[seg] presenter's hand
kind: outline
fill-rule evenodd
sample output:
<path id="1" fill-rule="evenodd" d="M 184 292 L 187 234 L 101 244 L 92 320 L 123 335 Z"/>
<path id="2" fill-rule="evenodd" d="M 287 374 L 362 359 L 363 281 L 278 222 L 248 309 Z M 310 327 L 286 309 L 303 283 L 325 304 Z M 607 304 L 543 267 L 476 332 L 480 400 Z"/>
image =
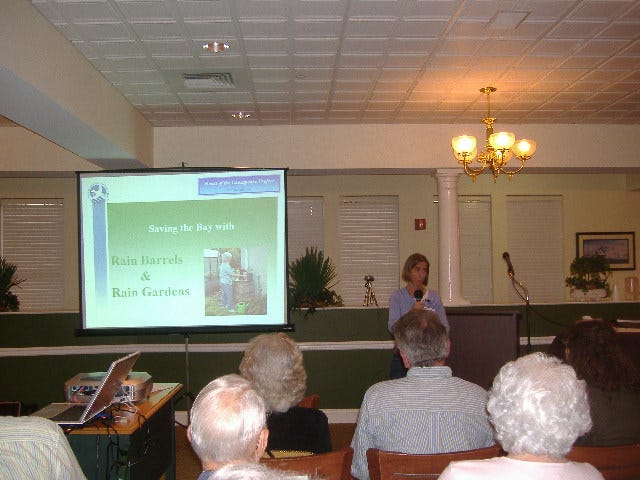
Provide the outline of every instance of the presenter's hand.
<path id="1" fill-rule="evenodd" d="M 422 310 L 424 309 L 424 305 L 422 301 L 421 300 L 419 301 L 415 301 L 414 305 L 413 305 L 412 309 L 418 310 Z"/>

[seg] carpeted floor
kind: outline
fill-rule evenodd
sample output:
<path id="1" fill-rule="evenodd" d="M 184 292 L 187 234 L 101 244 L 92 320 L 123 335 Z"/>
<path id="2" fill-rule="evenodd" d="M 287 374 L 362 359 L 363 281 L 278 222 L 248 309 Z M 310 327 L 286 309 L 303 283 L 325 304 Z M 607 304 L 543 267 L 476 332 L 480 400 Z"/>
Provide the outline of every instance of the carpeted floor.
<path id="1" fill-rule="evenodd" d="M 175 427 L 176 449 L 176 478 L 179 480 L 196 480 L 201 471 L 199 459 L 193 451 L 186 436 L 186 428 L 177 424 Z M 330 424 L 330 429 L 332 441 L 332 448 L 337 449 L 349 446 L 355 429 L 355 424 Z"/>

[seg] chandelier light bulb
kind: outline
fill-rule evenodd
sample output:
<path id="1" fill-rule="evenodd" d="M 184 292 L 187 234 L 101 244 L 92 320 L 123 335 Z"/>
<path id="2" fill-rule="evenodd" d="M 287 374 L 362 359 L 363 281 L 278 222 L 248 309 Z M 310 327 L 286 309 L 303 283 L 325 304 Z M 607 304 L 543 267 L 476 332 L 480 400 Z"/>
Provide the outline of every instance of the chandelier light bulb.
<path id="1" fill-rule="evenodd" d="M 475 136 L 465 135 L 460 135 L 452 139 L 452 148 L 457 157 L 457 155 L 469 154 L 475 150 L 477 142 Z"/>
<path id="2" fill-rule="evenodd" d="M 492 148 L 496 150 L 509 150 L 513 145 L 515 141 L 515 135 L 510 132 L 500 132 L 492 134 L 489 138 L 489 142 Z"/>
<path id="3" fill-rule="evenodd" d="M 535 153 L 536 149 L 536 143 L 534 140 L 526 139 L 521 139 L 514 144 L 512 148 L 513 153 L 519 158 L 528 159 Z"/>

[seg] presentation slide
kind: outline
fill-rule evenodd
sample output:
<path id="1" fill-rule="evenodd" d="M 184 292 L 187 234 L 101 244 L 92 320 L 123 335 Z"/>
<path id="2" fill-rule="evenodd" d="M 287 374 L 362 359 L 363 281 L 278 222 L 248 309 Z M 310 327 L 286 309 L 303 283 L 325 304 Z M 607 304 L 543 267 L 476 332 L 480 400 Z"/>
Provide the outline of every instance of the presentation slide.
<path id="1" fill-rule="evenodd" d="M 287 324 L 286 199 L 286 169 L 236 170 L 208 170 L 180 169 L 85 172 L 78 172 L 78 190 L 80 221 L 80 244 L 82 329 L 154 329 L 184 331 L 243 326 L 260 327 Z"/>

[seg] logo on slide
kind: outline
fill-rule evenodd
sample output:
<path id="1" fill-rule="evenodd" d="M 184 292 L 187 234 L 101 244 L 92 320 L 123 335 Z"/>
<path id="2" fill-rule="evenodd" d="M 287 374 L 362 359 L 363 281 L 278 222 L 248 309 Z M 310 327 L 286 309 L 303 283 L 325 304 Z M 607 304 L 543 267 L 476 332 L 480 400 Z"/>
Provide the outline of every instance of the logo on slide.
<path id="1" fill-rule="evenodd" d="M 105 203 L 107 199 L 108 195 L 108 191 L 107 187 L 103 184 L 93 184 L 89 189 L 89 197 L 93 203 Z"/>

